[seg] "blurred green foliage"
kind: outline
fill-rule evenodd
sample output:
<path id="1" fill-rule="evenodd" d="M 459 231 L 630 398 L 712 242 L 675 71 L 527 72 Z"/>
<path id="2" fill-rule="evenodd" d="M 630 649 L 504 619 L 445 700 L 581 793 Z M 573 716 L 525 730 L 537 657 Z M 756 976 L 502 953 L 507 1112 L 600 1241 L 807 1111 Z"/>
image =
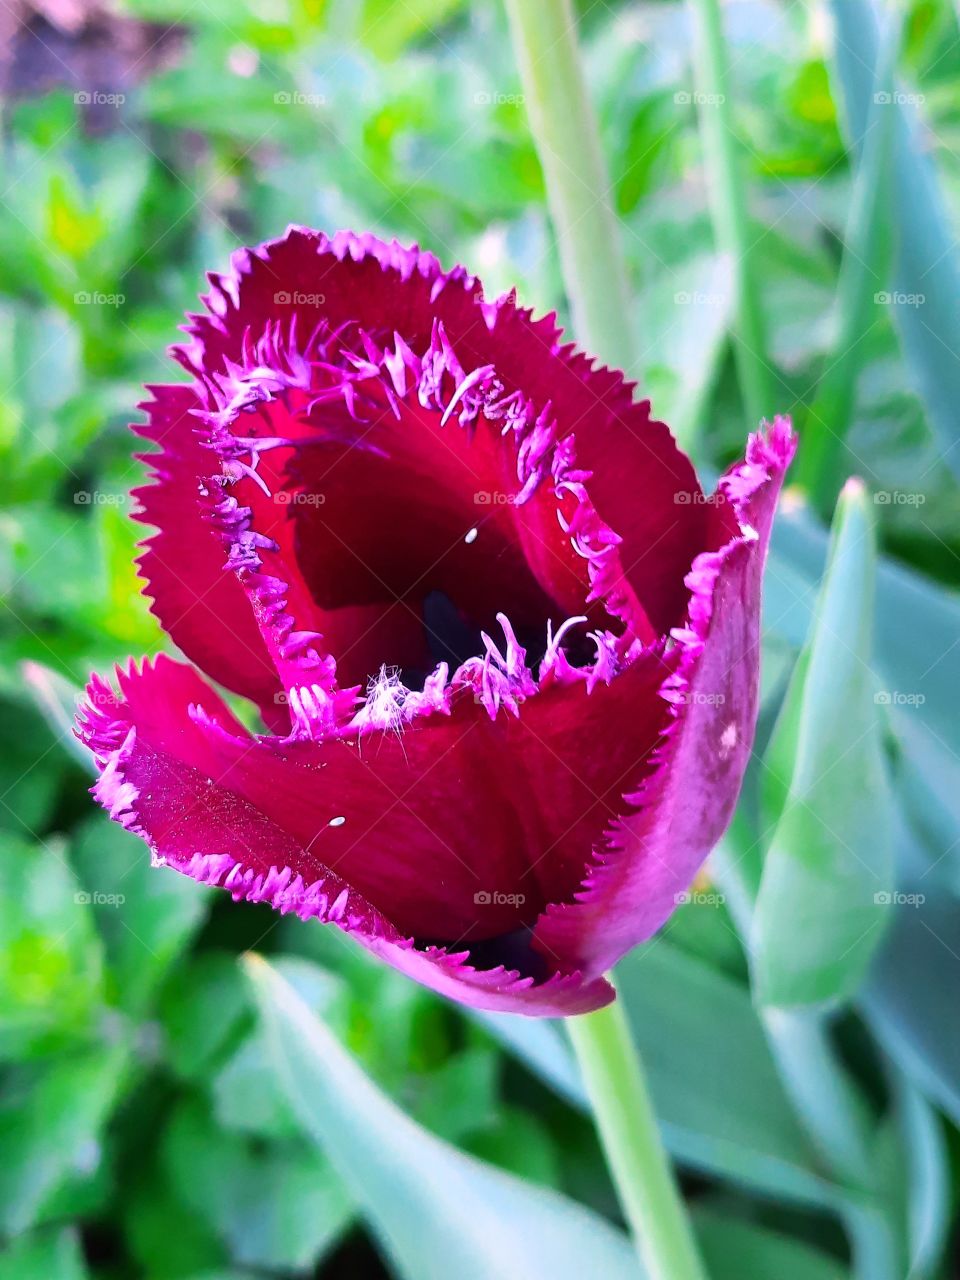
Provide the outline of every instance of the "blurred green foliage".
<path id="1" fill-rule="evenodd" d="M 151 22 L 126 62 L 81 53 L 83 30 L 57 40 L 58 83 L 12 95 L 4 106 L 0 258 L 0 461 L 5 483 L 0 528 L 0 1136 L 0 1275 L 44 1280 L 239 1280 L 256 1276 L 384 1274 L 352 1195 L 288 1103 L 236 955 L 262 949 L 384 1093 L 425 1129 L 486 1160 L 616 1218 L 616 1208 L 561 1031 L 468 1016 L 372 962 L 335 932 L 288 921 L 149 868 L 142 845 L 93 809 L 82 762 L 62 743 L 75 689 L 89 670 L 166 645 L 137 588 L 129 492 L 142 476 L 127 426 L 145 383 L 174 376 L 163 351 L 212 270 L 237 246 L 280 233 L 289 221 L 392 233 L 472 266 L 491 294 L 514 285 L 529 303 L 566 312 L 539 172 L 500 5 L 480 0 L 211 0 L 195 8 L 163 0 L 126 0 L 119 23 Z M 869 1190 L 915 1280 L 945 1276 L 944 1241 L 959 1182 L 942 1140 L 960 1121 L 959 941 L 957 660 L 960 506 L 935 423 L 900 341 L 894 306 L 875 305 L 856 355 L 855 402 L 839 470 L 863 475 L 874 495 L 880 545 L 874 649 L 886 764 L 894 784 L 891 825 L 900 891 L 926 900 L 891 911 L 878 965 L 829 1024 L 857 1110 L 870 1117 L 874 1161 L 887 1180 Z M 757 759 L 721 863 L 738 871 L 679 910 L 662 939 L 625 961 L 621 982 L 671 1150 L 691 1175 L 704 1247 L 716 1276 L 838 1277 L 849 1272 L 842 1222 L 853 1204 L 780 1060 L 765 1010 L 751 1002 L 749 913 L 767 840 L 761 759 L 810 624 L 827 541 L 814 509 L 832 509 L 836 491 L 790 494 L 768 573 L 765 692 Z M 583 51 L 623 232 L 640 352 L 633 374 L 709 476 L 741 452 L 746 429 L 730 351 L 730 265 L 715 251 L 703 180 L 686 9 L 677 1 L 596 4 L 581 2 Z M 835 300 L 852 190 L 853 153 L 821 6 L 742 0 L 726 9 L 756 259 L 780 408 L 804 420 L 822 376 L 838 359 Z M 915 0 L 907 5 L 899 72 L 914 95 L 953 234 L 960 208 L 960 43 L 952 4 Z M 788 703 L 769 766 L 792 765 L 798 730 Z M 957 332 L 929 335 L 932 358 L 958 360 Z M 147 51 L 172 24 L 161 61 Z"/>

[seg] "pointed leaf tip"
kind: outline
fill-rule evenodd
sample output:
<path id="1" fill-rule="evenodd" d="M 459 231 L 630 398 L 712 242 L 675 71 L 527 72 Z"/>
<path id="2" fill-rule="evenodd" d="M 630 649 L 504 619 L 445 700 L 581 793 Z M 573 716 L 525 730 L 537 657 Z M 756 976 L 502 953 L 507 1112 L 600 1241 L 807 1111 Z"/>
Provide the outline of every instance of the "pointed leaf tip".
<path id="1" fill-rule="evenodd" d="M 873 513 L 864 483 L 855 477 L 845 484 L 836 511 L 827 568 L 815 612 L 812 632 L 802 652 L 764 760 L 767 778 L 762 790 L 766 822 L 776 824 L 763 871 L 754 926 L 754 979 L 759 1000 L 766 1005 L 789 1006 L 828 1003 L 850 997 L 859 987 L 871 957 L 890 920 L 892 896 L 891 816 L 875 678 L 870 666 L 876 548 Z"/>
<path id="2" fill-rule="evenodd" d="M 864 481 L 860 476 L 851 475 L 844 483 L 840 496 L 840 502 L 847 502 L 864 499 L 866 495 L 866 486 Z"/>
<path id="3" fill-rule="evenodd" d="M 247 955 L 242 963 L 251 979 L 278 1074 L 305 1132 L 321 1146 L 380 1240 L 397 1275 L 412 1280 L 444 1280 L 452 1274 L 467 1280 L 521 1280 L 535 1274 L 570 1280 L 594 1271 L 613 1280 L 640 1280 L 637 1259 L 626 1237 L 596 1214 L 568 1198 L 536 1186 L 458 1150 L 414 1122 L 386 1097 L 280 974 L 259 957 Z"/>

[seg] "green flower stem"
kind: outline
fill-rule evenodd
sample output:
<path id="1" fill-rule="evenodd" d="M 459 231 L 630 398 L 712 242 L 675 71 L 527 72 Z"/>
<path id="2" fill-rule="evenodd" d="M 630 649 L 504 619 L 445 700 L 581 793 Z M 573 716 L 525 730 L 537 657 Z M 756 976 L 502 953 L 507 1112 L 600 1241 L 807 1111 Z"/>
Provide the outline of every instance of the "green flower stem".
<path id="1" fill-rule="evenodd" d="M 576 23 L 570 0 L 506 0 L 514 47 L 521 74 L 530 122 L 545 177 L 549 207 L 577 338 L 588 350 L 614 365 L 630 372 L 635 356 L 629 320 L 629 294 L 596 126 L 581 70 L 576 39 Z M 679 1191 L 661 1142 L 644 1075 L 619 1001 L 604 1009 L 567 1021 L 617 1194 L 650 1280 L 705 1280 Z"/>
<path id="2" fill-rule="evenodd" d="M 705 1280 L 706 1275 L 699 1258 L 680 1192 L 662 1144 L 642 1065 L 631 1036 L 620 1000 L 596 1012 L 567 1020 L 567 1027 L 575 1049 L 607 1161 L 625 1217 L 631 1228 L 648 1280 Z"/>
<path id="3" fill-rule="evenodd" d="M 549 207 L 577 338 L 590 352 L 629 372 L 635 357 L 630 322 L 626 271 L 620 255 L 617 224 L 612 209 L 595 120 L 586 91 L 577 48 L 575 19 L 570 0 L 506 0 L 514 47 L 521 74 L 530 122 L 545 177 Z M 680 1194 L 661 1142 L 644 1075 L 619 1001 L 604 1009 L 567 1021 L 617 1194 L 650 1280 L 705 1280 Z"/>
<path id="4" fill-rule="evenodd" d="M 506 0 L 515 54 L 520 71 L 529 120 L 545 179 L 548 203 L 577 339 L 587 350 L 614 366 L 636 374 L 627 278 L 619 244 L 618 226 L 609 200 L 610 184 L 604 167 L 595 117 L 587 93 L 578 53 L 575 17 L 569 0 Z"/>
<path id="5" fill-rule="evenodd" d="M 771 417 L 776 409 L 776 396 L 784 393 L 775 389 L 776 376 L 767 359 L 765 328 L 752 260 L 753 235 L 750 228 L 741 158 L 733 131 L 728 59 L 718 0 L 692 0 L 695 38 L 694 64 L 701 140 L 717 249 L 729 256 L 732 265 L 735 294 L 734 349 L 739 385 L 751 426 L 755 427 L 763 417 Z"/>

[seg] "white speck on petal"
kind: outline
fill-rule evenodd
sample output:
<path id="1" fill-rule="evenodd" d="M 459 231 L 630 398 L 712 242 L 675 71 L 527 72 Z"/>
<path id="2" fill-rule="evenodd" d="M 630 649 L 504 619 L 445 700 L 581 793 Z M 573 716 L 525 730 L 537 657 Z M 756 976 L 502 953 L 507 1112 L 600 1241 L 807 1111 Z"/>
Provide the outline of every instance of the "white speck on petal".
<path id="1" fill-rule="evenodd" d="M 344 825 L 346 820 L 344 816 L 336 816 L 329 821 L 328 825 L 331 827 L 338 827 Z"/>
<path id="2" fill-rule="evenodd" d="M 737 744 L 738 736 L 738 729 L 735 721 L 731 721 L 726 727 L 721 735 L 720 744 L 720 752 L 722 757 L 726 758 L 732 751 Z"/>
<path id="3" fill-rule="evenodd" d="M 464 541 L 468 545 L 473 543 L 476 539 L 478 535 L 478 529 L 474 527 L 469 530 L 465 536 Z"/>

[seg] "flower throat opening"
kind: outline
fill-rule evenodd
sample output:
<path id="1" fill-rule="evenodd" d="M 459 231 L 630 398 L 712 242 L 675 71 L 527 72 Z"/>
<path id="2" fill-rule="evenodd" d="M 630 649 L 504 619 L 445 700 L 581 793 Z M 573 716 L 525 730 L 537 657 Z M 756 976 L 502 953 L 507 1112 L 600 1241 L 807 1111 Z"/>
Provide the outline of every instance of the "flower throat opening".
<path id="1" fill-rule="evenodd" d="M 217 410 L 199 415 L 213 425 L 210 444 L 221 456 L 227 496 L 220 505 L 230 546 L 229 566 L 240 572 L 293 706 L 298 688 L 323 711 L 324 733 L 343 690 L 388 678 L 405 692 L 433 687 L 476 680 L 489 712 L 521 700 L 541 657 L 555 662 L 562 639 L 565 672 L 592 664 L 606 676 L 636 637 L 649 640 L 634 624 L 645 616 L 621 569 L 617 538 L 588 499 L 589 472 L 577 470 L 573 435 L 560 439 L 550 405 L 532 406 L 519 391 L 507 392 L 490 365 L 464 374 L 439 325 L 426 352 L 419 357 L 398 336 L 392 348 L 382 334 L 318 330 L 300 350 L 295 335 L 271 327 L 220 388 Z M 507 695 L 488 673 L 493 660 L 510 685 Z M 310 707 L 297 720 L 312 735 Z M 585 633 L 569 624 L 572 618 L 594 629 Z M 506 657 L 491 638 L 503 633 Z"/>

